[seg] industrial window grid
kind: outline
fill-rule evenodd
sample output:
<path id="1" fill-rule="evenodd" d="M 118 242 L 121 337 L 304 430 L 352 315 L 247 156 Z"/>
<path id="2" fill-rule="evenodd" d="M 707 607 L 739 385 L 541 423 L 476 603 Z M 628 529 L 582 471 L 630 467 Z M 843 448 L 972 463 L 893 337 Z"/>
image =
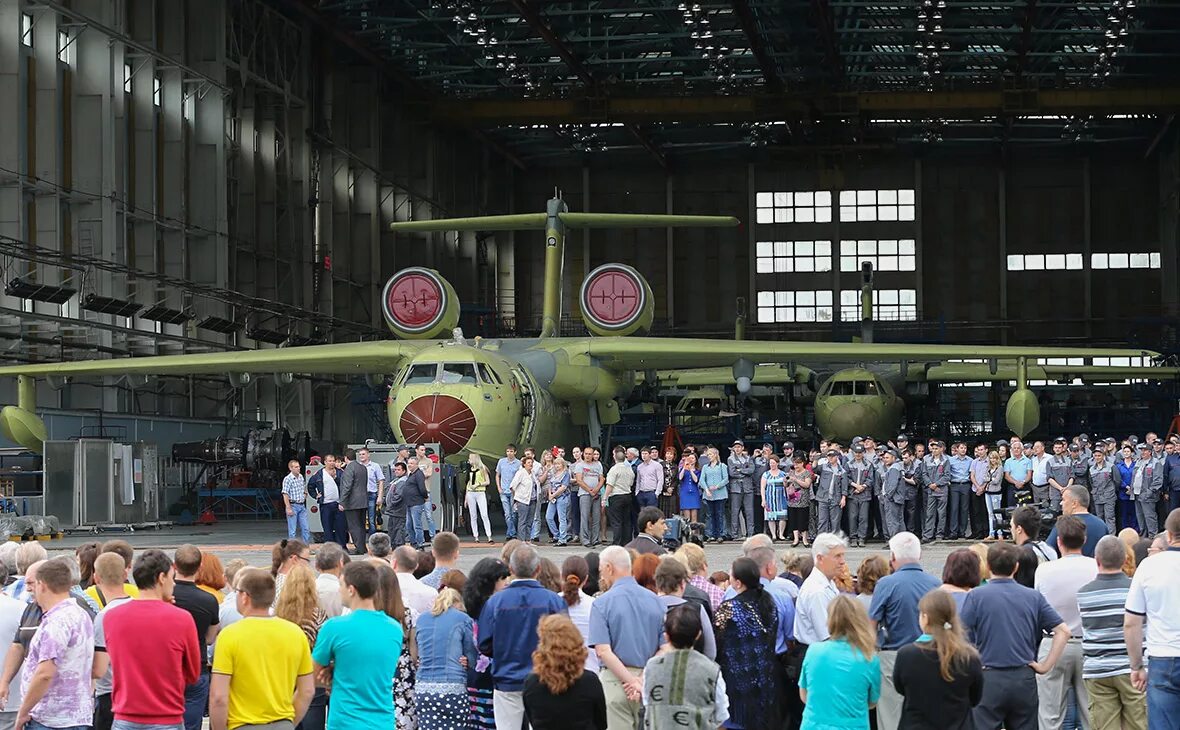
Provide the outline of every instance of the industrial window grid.
<path id="1" fill-rule="evenodd" d="M 1160 269 L 1160 252 L 1150 253 L 1091 253 L 1091 268 L 1096 270 L 1117 269 Z"/>
<path id="2" fill-rule="evenodd" d="M 827 223 L 832 221 L 832 193 L 828 191 L 795 191 L 791 192 L 756 192 L 756 222 L 760 224 L 783 223 Z"/>
<path id="3" fill-rule="evenodd" d="M 875 271 L 894 271 L 911 272 L 916 270 L 916 243 L 914 239 L 860 239 L 856 240 L 842 240 L 840 244 L 840 271 L 845 272 L 859 271 L 863 262 L 871 262 Z"/>
<path id="4" fill-rule="evenodd" d="M 756 273 L 810 273 L 832 271 L 832 243 L 826 239 L 816 241 L 760 241 L 756 243 Z"/>
<path id="5" fill-rule="evenodd" d="M 916 289 L 873 289 L 873 319 L 881 321 L 915 321 L 917 317 Z M 840 290 L 840 318 L 845 321 L 859 321 L 861 317 L 860 298 L 862 293 L 858 290 Z"/>
<path id="6" fill-rule="evenodd" d="M 759 291 L 757 295 L 758 321 L 765 323 L 775 322 L 784 323 L 807 322 L 831 322 L 833 318 L 833 296 L 831 290 L 814 290 L 810 291 Z"/>
<path id="7" fill-rule="evenodd" d="M 912 221 L 916 219 L 915 191 L 911 189 L 890 189 L 888 190 L 842 190 L 839 195 L 839 213 L 841 222 Z"/>

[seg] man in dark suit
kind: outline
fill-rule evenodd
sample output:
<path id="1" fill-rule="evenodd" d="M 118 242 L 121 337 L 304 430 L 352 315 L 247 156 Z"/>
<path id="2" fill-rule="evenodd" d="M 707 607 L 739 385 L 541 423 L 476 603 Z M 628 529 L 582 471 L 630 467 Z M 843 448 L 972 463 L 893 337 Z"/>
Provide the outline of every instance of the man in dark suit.
<path id="1" fill-rule="evenodd" d="M 365 466 L 356 461 L 355 449 L 347 449 L 344 454 L 345 466 L 341 472 L 339 509 L 344 513 L 348 531 L 353 543 L 355 555 L 366 555 L 366 541 L 365 518 L 368 507 L 367 487 L 368 483 L 368 472 Z"/>

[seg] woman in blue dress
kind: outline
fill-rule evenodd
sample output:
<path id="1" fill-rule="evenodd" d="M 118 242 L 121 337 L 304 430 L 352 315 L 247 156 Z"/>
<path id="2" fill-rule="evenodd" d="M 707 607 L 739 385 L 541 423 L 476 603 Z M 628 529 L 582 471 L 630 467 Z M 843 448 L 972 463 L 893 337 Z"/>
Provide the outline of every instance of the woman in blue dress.
<path id="1" fill-rule="evenodd" d="M 776 542 L 785 539 L 785 520 L 787 516 L 786 474 L 780 469 L 780 460 L 778 456 L 773 455 L 768 458 L 768 469 L 762 476 L 760 487 L 761 502 L 765 515 L 765 521 L 772 540 Z"/>
<path id="2" fill-rule="evenodd" d="M 678 477 L 680 481 L 679 492 L 679 498 L 682 517 L 689 522 L 697 522 L 701 503 L 701 492 L 698 484 L 700 477 L 700 471 L 697 467 L 695 454 L 686 453 L 681 461 Z"/>
<path id="3" fill-rule="evenodd" d="M 1118 500 L 1117 505 L 1117 524 L 1120 530 L 1130 527 L 1138 531 L 1138 525 L 1135 506 L 1132 496 L 1132 481 L 1135 467 L 1134 452 L 1130 445 L 1124 445 L 1121 452 L 1122 458 L 1116 465 L 1116 473 L 1120 478 L 1121 484 L 1117 491 Z"/>

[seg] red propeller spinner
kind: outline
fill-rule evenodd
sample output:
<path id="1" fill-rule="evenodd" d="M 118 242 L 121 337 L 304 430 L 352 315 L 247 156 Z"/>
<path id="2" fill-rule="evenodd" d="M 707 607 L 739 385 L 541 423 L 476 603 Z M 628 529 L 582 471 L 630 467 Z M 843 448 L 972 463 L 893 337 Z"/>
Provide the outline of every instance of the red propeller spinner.
<path id="1" fill-rule="evenodd" d="M 416 398 L 405 406 L 399 418 L 399 427 L 403 438 L 409 443 L 425 443 L 438 442 L 446 454 L 455 454 L 462 450 L 471 439 L 477 424 L 475 416 L 471 409 L 460 399 L 446 395 L 428 395 Z"/>

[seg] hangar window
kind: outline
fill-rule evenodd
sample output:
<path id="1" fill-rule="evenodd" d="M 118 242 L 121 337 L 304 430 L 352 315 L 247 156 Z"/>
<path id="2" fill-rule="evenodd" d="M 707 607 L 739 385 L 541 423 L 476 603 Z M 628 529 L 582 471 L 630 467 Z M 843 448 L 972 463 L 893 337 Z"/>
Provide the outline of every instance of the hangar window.
<path id="1" fill-rule="evenodd" d="M 891 290 L 887 289 L 873 289 L 873 316 L 875 320 L 908 321 L 917 321 L 916 289 Z M 858 321 L 861 315 L 860 308 L 860 290 L 842 290 L 840 294 L 841 316 L 842 321 Z"/>
<path id="2" fill-rule="evenodd" d="M 1133 269 L 1160 268 L 1160 252 L 1152 253 L 1091 253 L 1091 268 L 1096 270 L 1101 269 Z"/>
<path id="3" fill-rule="evenodd" d="M 899 240 L 887 239 L 885 240 L 842 240 L 840 247 L 841 272 L 852 272 L 859 271 L 862 263 L 866 261 L 872 263 L 875 271 L 916 271 L 916 244 L 914 239 L 903 239 Z"/>
<path id="4" fill-rule="evenodd" d="M 832 271 L 832 249 L 830 241 L 759 241 L 756 245 L 756 273 L 807 273 Z"/>
<path id="5" fill-rule="evenodd" d="M 815 291 L 759 291 L 757 314 L 759 323 L 831 322 L 833 317 L 833 296 L 831 291 L 825 290 Z"/>
<path id="6" fill-rule="evenodd" d="M 28 47 L 33 47 L 33 30 L 34 20 L 32 15 L 27 13 L 21 13 L 21 42 Z"/>
<path id="7" fill-rule="evenodd" d="M 839 200 L 840 222 L 875 221 L 914 221 L 916 217 L 915 191 L 911 189 L 895 189 L 893 190 L 845 190 L 840 192 Z"/>
<path id="8" fill-rule="evenodd" d="M 832 219 L 832 193 L 828 191 L 796 191 L 792 192 L 757 192 L 756 197 L 756 221 L 760 224 L 785 223 L 829 223 Z"/>
<path id="9" fill-rule="evenodd" d="M 1082 270 L 1084 257 L 1081 253 L 1066 253 L 1064 254 L 1011 254 L 1007 256 L 1007 271 L 1027 271 Z"/>

